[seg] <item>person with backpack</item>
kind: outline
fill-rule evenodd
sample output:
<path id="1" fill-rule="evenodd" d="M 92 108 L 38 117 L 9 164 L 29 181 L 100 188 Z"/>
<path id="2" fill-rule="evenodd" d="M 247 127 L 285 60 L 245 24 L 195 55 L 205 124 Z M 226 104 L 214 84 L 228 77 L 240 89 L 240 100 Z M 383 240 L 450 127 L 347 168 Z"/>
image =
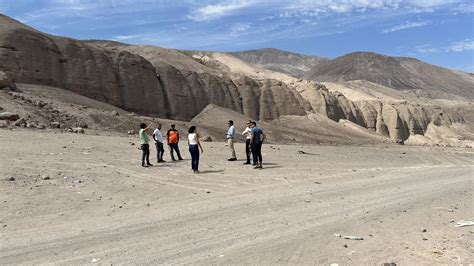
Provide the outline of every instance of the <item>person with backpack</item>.
<path id="1" fill-rule="evenodd" d="M 179 148 L 179 134 L 178 130 L 175 129 L 175 124 L 171 124 L 171 129 L 168 130 L 167 135 L 167 145 L 168 143 L 170 149 L 170 153 L 172 161 L 176 161 L 175 157 L 174 156 L 174 152 L 175 150 L 178 158 L 178 160 L 183 160 L 183 158 L 181 156 Z"/>
<path id="2" fill-rule="evenodd" d="M 199 134 L 198 134 L 195 126 L 191 126 L 188 131 L 188 139 L 189 151 L 191 155 L 191 166 L 194 173 L 199 173 L 199 159 L 200 155 L 199 148 L 202 154 L 203 153 L 203 149 L 200 142 L 199 138 Z"/>

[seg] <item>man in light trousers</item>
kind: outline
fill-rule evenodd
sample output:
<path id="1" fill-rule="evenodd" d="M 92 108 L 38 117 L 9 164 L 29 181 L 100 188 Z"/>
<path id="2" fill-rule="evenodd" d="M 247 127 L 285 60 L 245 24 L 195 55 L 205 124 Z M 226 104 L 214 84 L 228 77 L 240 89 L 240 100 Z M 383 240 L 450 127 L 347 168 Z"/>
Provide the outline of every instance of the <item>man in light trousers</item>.
<path id="1" fill-rule="evenodd" d="M 230 161 L 237 161 L 236 155 L 235 151 L 234 146 L 236 131 L 235 126 L 234 128 L 233 122 L 234 121 L 230 120 L 228 122 L 228 130 L 226 135 L 227 139 L 227 142 L 231 152 L 231 157 L 227 160 Z"/>

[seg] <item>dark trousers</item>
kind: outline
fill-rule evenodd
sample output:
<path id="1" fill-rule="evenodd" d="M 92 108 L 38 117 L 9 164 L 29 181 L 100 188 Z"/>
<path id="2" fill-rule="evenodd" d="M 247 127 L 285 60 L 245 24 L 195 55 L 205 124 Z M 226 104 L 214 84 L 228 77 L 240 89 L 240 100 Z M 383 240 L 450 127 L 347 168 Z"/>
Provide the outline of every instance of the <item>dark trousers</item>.
<path id="1" fill-rule="evenodd" d="M 157 161 L 163 161 L 163 156 L 164 152 L 163 143 L 159 142 L 156 142 L 155 145 L 156 145 L 157 155 Z"/>
<path id="2" fill-rule="evenodd" d="M 198 171 L 199 161 L 199 157 L 200 155 L 198 145 L 189 145 L 189 151 L 191 155 L 191 162 L 192 170 L 197 171 Z"/>
<path id="3" fill-rule="evenodd" d="M 261 142 L 256 142 L 258 143 L 254 143 L 252 146 L 253 163 L 256 164 L 259 162 L 261 163 L 262 161 L 262 156 L 261 152 L 262 144 Z"/>
<path id="4" fill-rule="evenodd" d="M 182 160 L 182 156 L 181 158 L 179 147 L 177 143 L 175 144 L 169 144 L 170 150 L 171 159 L 174 161 L 175 160 L 173 151 L 176 151 L 177 156 L 179 160 Z"/>
<path id="5" fill-rule="evenodd" d="M 247 163 L 250 163 L 250 157 L 252 153 L 252 148 L 250 143 L 251 141 L 250 139 L 246 139 L 245 150 L 246 157 L 247 159 Z"/>
<path id="6" fill-rule="evenodd" d="M 146 164 L 150 164 L 149 158 L 150 152 L 149 148 L 149 144 L 141 144 L 142 156 L 142 166 L 143 164 L 144 166 L 146 161 Z"/>

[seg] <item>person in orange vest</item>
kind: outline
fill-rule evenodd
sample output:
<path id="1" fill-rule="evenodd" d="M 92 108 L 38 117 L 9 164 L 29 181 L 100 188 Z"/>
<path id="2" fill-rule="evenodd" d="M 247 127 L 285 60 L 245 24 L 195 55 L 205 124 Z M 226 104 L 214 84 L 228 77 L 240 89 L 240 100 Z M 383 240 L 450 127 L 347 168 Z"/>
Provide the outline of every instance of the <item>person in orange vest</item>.
<path id="1" fill-rule="evenodd" d="M 178 130 L 175 129 L 175 124 L 171 124 L 171 130 L 170 128 L 167 132 L 167 142 L 169 146 L 170 150 L 170 153 L 172 161 L 176 161 L 175 157 L 174 156 L 174 152 L 175 150 L 178 158 L 178 160 L 183 160 L 183 158 L 181 156 L 178 143 L 179 143 L 179 134 Z"/>

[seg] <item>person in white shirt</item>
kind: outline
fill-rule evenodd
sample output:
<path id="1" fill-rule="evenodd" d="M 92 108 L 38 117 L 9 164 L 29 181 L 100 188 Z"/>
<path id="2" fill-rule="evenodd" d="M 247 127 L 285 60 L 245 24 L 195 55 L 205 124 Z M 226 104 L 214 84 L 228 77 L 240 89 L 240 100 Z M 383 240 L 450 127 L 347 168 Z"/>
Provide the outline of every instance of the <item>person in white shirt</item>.
<path id="1" fill-rule="evenodd" d="M 202 154 L 203 150 L 201 144 L 199 140 L 199 136 L 196 130 L 196 126 L 191 126 L 188 131 L 188 139 L 189 151 L 191 155 L 191 163 L 192 169 L 194 173 L 199 173 L 199 159 L 200 155 L 199 150 L 200 148 Z"/>
<path id="2" fill-rule="evenodd" d="M 251 144 L 252 135 L 251 122 L 253 121 L 248 120 L 246 123 L 246 128 L 242 133 L 243 137 L 244 135 L 246 139 L 245 148 L 245 152 L 247 160 L 246 161 L 246 162 L 242 164 L 251 164 L 250 157 L 252 153 Z"/>
<path id="3" fill-rule="evenodd" d="M 158 163 L 165 162 L 163 159 L 164 150 L 163 143 L 163 136 L 161 130 L 161 125 L 162 124 L 158 123 L 156 128 L 153 133 L 152 136 L 155 142 L 157 153 L 157 161 Z"/>
<path id="4" fill-rule="evenodd" d="M 236 131 L 232 120 L 229 120 L 228 123 L 228 130 L 226 134 L 227 142 L 231 152 L 231 157 L 227 160 L 230 161 L 237 161 L 235 150 L 234 148 L 235 138 Z"/>

